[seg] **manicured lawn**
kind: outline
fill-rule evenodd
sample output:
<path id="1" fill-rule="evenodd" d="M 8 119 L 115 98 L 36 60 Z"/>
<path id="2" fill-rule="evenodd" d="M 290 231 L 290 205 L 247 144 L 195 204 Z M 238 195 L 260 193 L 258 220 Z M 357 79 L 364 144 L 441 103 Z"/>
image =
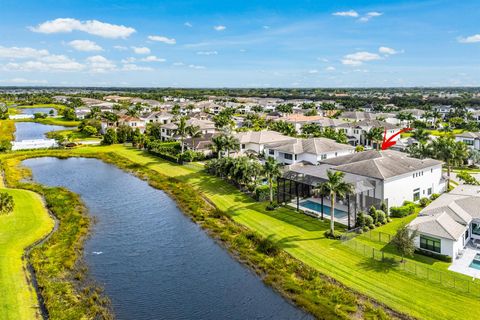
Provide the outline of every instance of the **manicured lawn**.
<path id="1" fill-rule="evenodd" d="M 14 135 L 15 129 L 14 121 L 10 120 L 0 120 L 0 141 L 3 140 L 5 140 L 10 141 L 14 139 Z"/>
<path id="2" fill-rule="evenodd" d="M 36 293 L 29 282 L 28 276 L 25 270 L 26 266 L 22 258 L 25 248 L 47 235 L 52 230 L 54 223 L 45 209 L 39 196 L 32 192 L 23 190 L 11 189 L 0 189 L 0 192 L 7 192 L 14 197 L 15 207 L 14 211 L 8 215 L 0 215 L 0 318 L 13 320 L 22 319 L 28 320 L 33 319 L 40 319 Z"/>
<path id="3" fill-rule="evenodd" d="M 55 125 L 69 127 L 75 127 L 79 125 L 81 121 L 74 121 L 66 120 L 63 118 L 58 118 L 48 117 L 44 119 L 20 119 L 15 121 L 20 122 L 35 122 L 47 125 Z"/>
<path id="4" fill-rule="evenodd" d="M 137 150 L 120 146 L 92 147 L 76 149 L 75 153 L 112 151 L 137 163 L 146 165 L 162 174 L 174 177 L 187 182 L 200 190 L 222 210 L 228 213 L 238 222 L 266 236 L 272 236 L 282 244 L 283 248 L 293 256 L 350 287 L 398 310 L 419 318 L 430 319 L 457 319 L 460 315 L 466 319 L 473 319 L 477 316 L 471 311 L 480 308 L 480 302 L 476 298 L 414 277 L 396 270 L 380 267 L 369 259 L 351 252 L 337 241 L 328 240 L 322 235 L 328 224 L 309 217 L 297 214 L 291 210 L 284 208 L 271 212 L 265 210 L 265 204 L 257 203 L 227 183 L 201 172 L 202 165 L 179 166 L 159 159 Z"/>

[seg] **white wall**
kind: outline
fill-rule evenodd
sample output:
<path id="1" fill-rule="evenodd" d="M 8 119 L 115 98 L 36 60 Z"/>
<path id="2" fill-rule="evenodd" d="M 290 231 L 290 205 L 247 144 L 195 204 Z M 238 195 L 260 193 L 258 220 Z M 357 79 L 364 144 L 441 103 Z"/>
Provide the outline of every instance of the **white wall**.
<path id="1" fill-rule="evenodd" d="M 277 162 L 285 164 L 293 164 L 298 162 L 305 161 L 311 163 L 315 165 L 321 160 L 323 155 L 324 156 L 323 160 L 345 155 L 349 154 L 354 153 L 354 150 L 342 150 L 322 153 L 320 154 L 303 153 L 297 154 L 297 156 L 295 159 L 295 154 L 292 154 L 292 160 L 285 159 L 284 154 L 286 153 L 275 150 L 273 155 L 269 154 L 270 149 L 265 148 L 265 153 L 269 156 L 274 158 Z"/>
<path id="2" fill-rule="evenodd" d="M 424 235 L 432 238 L 436 238 L 441 240 L 441 250 L 440 254 L 452 257 L 452 259 L 455 259 L 459 251 L 463 249 L 463 240 L 464 234 L 457 240 L 455 241 L 425 234 Z M 420 248 L 420 235 L 423 233 L 419 233 L 419 234 L 414 240 L 415 246 L 420 249 L 425 250 L 425 249 Z"/>
<path id="3" fill-rule="evenodd" d="M 384 193 L 383 195 L 384 199 L 388 199 L 388 203 L 389 207 L 396 206 L 401 206 L 404 200 L 413 201 L 413 194 L 414 189 L 419 188 L 420 190 L 420 198 L 425 197 L 429 197 L 428 192 L 428 188 L 432 187 L 432 193 L 444 193 L 444 185 L 442 179 L 442 172 L 441 165 L 436 165 L 438 166 L 415 171 L 411 173 L 384 180 Z M 414 178 L 413 173 L 420 173 L 423 172 L 423 174 Z"/>

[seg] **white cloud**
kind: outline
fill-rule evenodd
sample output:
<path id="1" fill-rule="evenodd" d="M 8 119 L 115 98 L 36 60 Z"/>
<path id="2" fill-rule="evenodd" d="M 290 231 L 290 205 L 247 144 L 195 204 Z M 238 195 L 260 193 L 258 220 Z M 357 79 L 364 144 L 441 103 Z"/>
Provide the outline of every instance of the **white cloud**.
<path id="1" fill-rule="evenodd" d="M 328 67 L 324 70 L 329 71 L 335 71 L 335 67 L 331 66 Z"/>
<path id="2" fill-rule="evenodd" d="M 345 55 L 343 59 L 342 60 L 342 64 L 347 65 L 354 66 L 358 66 L 363 64 L 363 62 L 378 60 L 382 59 L 382 57 L 376 53 L 372 53 L 364 51 L 360 51 L 352 54 Z"/>
<path id="3" fill-rule="evenodd" d="M 196 69 L 203 69 L 207 68 L 205 66 L 191 64 L 187 67 L 191 68 Z"/>
<path id="4" fill-rule="evenodd" d="M 141 60 L 141 61 L 146 62 L 165 62 L 166 60 L 167 59 L 157 57 L 153 55 L 151 55 L 146 57 L 142 59 Z"/>
<path id="5" fill-rule="evenodd" d="M 175 62 L 171 65 L 176 66 L 181 66 L 186 65 L 182 62 Z"/>
<path id="6" fill-rule="evenodd" d="M 30 30 L 35 32 L 48 34 L 57 33 L 69 33 L 73 31 L 81 31 L 90 34 L 106 38 L 127 38 L 136 31 L 134 28 L 102 22 L 97 20 L 92 20 L 82 21 L 71 18 L 59 18 L 54 20 L 44 22 L 35 27 L 29 27 Z"/>
<path id="7" fill-rule="evenodd" d="M 369 12 L 365 15 L 359 19 L 358 20 L 358 21 L 363 22 L 367 22 L 371 19 L 375 17 L 377 17 L 383 15 L 383 13 L 374 11 L 370 12 Z"/>
<path id="8" fill-rule="evenodd" d="M 463 37 L 458 39 L 459 42 L 462 43 L 475 43 L 480 42 L 480 34 L 477 34 L 470 36 L 463 38 Z"/>
<path id="9" fill-rule="evenodd" d="M 11 62 L 1 66 L 1 69 L 5 71 L 30 71 L 53 72 L 57 71 L 62 72 L 68 72 L 79 71 L 83 70 L 85 66 L 66 56 L 62 55 L 49 55 L 47 56 L 39 57 L 35 60 L 30 60 L 23 62 Z"/>
<path id="10" fill-rule="evenodd" d="M 222 31 L 226 29 L 226 26 L 222 25 L 218 25 L 213 27 L 214 29 L 214 30 L 218 31 Z"/>
<path id="11" fill-rule="evenodd" d="M 45 84 L 49 82 L 46 80 L 31 80 L 23 78 L 11 78 L 13 79 L 8 79 L 0 80 L 0 82 L 5 83 L 26 84 Z"/>
<path id="12" fill-rule="evenodd" d="M 218 55 L 218 52 L 216 51 L 199 51 L 195 53 L 198 55 L 208 55 L 206 56 L 213 55 Z"/>
<path id="13" fill-rule="evenodd" d="M 191 23 L 187 21 L 187 22 L 184 23 L 184 26 L 188 27 L 192 27 L 192 24 Z"/>
<path id="14" fill-rule="evenodd" d="M 145 47 L 138 47 L 132 46 L 134 47 L 131 47 L 134 52 L 134 53 L 139 54 L 148 54 L 152 51 L 149 48 Z"/>
<path id="15" fill-rule="evenodd" d="M 120 51 L 124 51 L 128 50 L 128 47 L 119 45 L 115 45 L 113 48 Z"/>
<path id="16" fill-rule="evenodd" d="M 95 55 L 97 56 L 92 56 L 87 58 L 86 60 L 88 64 L 89 70 L 94 73 L 103 73 L 116 70 L 116 65 L 111 61 L 104 57 L 100 55 Z"/>
<path id="17" fill-rule="evenodd" d="M 129 58 L 122 59 L 121 62 L 125 64 L 132 63 L 138 60 L 134 57 L 127 57 Z"/>
<path id="18" fill-rule="evenodd" d="M 152 71 L 153 69 L 149 67 L 137 66 L 139 65 L 133 64 L 124 64 L 121 70 L 122 71 Z"/>
<path id="19" fill-rule="evenodd" d="M 167 44 L 176 44 L 176 40 L 174 38 L 170 38 L 163 36 L 150 35 L 149 37 L 148 35 L 148 39 L 152 41 L 161 42 Z"/>
<path id="20" fill-rule="evenodd" d="M 103 48 L 95 43 L 95 42 L 88 40 L 74 40 L 68 43 L 70 46 L 76 50 L 81 51 L 88 51 L 86 52 L 93 51 L 103 51 Z"/>
<path id="21" fill-rule="evenodd" d="M 266 30 L 270 29 L 270 27 L 271 26 L 265 25 L 261 27 Z"/>
<path id="22" fill-rule="evenodd" d="M 342 11 L 333 13 L 334 16 L 352 17 L 357 17 L 360 15 L 354 10 L 351 10 L 347 11 Z"/>
<path id="23" fill-rule="evenodd" d="M 31 58 L 37 58 L 43 56 L 49 55 L 49 54 L 48 50 L 42 49 L 36 49 L 28 47 L 6 47 L 0 46 L 0 58 L 22 59 Z"/>
<path id="24" fill-rule="evenodd" d="M 400 53 L 400 51 L 398 51 L 392 48 L 381 46 L 383 47 L 379 47 L 379 50 L 378 48 L 379 53 L 386 55 L 392 55 Z"/>
<path id="25" fill-rule="evenodd" d="M 317 74 L 318 72 L 318 70 L 316 69 L 312 69 L 307 72 L 310 74 Z"/>

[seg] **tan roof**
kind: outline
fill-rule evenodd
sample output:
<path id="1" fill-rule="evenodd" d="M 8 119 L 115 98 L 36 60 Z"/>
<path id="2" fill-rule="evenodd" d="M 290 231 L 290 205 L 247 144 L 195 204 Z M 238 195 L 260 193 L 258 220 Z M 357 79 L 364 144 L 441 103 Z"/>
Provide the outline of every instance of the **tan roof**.
<path id="1" fill-rule="evenodd" d="M 279 120 L 281 120 L 289 122 L 313 122 L 325 119 L 323 116 L 315 115 L 317 116 L 307 116 L 303 114 L 299 113 L 300 114 L 293 114 L 287 115 L 278 119 Z"/>
<path id="2" fill-rule="evenodd" d="M 268 144 L 268 148 L 284 152 L 299 154 L 301 153 L 320 154 L 327 152 L 350 150 L 356 149 L 352 145 L 340 144 L 333 140 L 325 138 L 312 138 L 310 139 L 292 139 L 284 142 Z"/>
<path id="3" fill-rule="evenodd" d="M 254 131 L 240 132 L 233 135 L 243 144 L 248 143 L 265 144 L 270 143 L 281 142 L 294 139 L 294 138 L 286 136 L 274 131 L 264 130 L 266 131 Z"/>

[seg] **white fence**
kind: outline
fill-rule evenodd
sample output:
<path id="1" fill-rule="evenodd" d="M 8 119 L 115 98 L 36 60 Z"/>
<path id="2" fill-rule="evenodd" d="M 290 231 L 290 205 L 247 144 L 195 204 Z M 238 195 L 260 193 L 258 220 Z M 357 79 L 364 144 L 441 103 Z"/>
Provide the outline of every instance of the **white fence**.
<path id="1" fill-rule="evenodd" d="M 10 114 L 9 119 L 15 120 L 16 119 L 34 119 L 34 115 L 24 114 L 18 114 L 16 115 L 11 115 Z"/>

